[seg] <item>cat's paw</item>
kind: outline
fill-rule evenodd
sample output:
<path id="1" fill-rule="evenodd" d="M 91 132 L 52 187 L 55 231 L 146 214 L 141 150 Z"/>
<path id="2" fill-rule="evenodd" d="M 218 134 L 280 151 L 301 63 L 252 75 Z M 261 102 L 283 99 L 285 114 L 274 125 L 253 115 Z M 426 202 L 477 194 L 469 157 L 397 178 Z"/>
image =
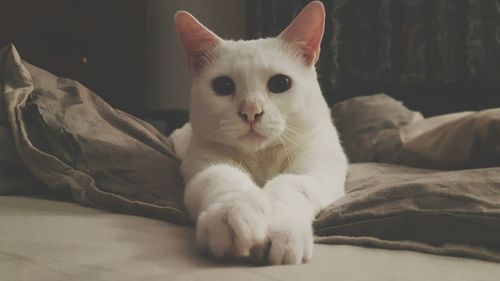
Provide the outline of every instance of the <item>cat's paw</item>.
<path id="1" fill-rule="evenodd" d="M 313 233 L 311 221 L 301 215 L 291 211 L 289 212 L 285 211 L 277 214 L 273 214 L 273 219 L 270 226 L 270 229 L 268 238 L 270 242 L 270 247 L 267 258 L 269 263 L 273 265 L 288 264 L 298 264 L 309 261 L 312 257 L 313 251 Z"/>
<path id="2" fill-rule="evenodd" d="M 197 222 L 197 244 L 201 249 L 209 252 L 213 255 L 220 258 L 246 257 L 250 256 L 250 251 L 257 246 L 265 243 L 269 228 L 269 223 L 271 216 L 271 209 L 269 199 L 259 190 L 255 191 L 247 192 L 237 197 L 229 199 L 219 203 L 215 203 L 200 215 Z"/>

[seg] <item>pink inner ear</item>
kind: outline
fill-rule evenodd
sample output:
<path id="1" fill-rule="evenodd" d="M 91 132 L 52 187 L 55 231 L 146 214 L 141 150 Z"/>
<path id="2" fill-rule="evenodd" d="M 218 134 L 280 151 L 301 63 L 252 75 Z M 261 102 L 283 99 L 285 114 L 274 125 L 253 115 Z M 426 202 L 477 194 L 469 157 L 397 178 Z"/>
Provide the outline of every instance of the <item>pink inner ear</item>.
<path id="1" fill-rule="evenodd" d="M 200 23 L 197 19 L 187 12 L 181 11 L 176 13 L 175 18 L 176 28 L 182 45 L 187 57 L 189 67 L 194 71 L 199 70 L 203 64 L 208 52 L 219 44 L 222 39 L 221 39 L 211 31 Z"/>
<path id="2" fill-rule="evenodd" d="M 278 37 L 300 49 L 307 65 L 314 65 L 319 58 L 321 41 L 323 36 L 325 17 L 325 12 L 323 4 L 318 1 L 313 1 L 305 7 L 297 17 L 293 21 Z"/>

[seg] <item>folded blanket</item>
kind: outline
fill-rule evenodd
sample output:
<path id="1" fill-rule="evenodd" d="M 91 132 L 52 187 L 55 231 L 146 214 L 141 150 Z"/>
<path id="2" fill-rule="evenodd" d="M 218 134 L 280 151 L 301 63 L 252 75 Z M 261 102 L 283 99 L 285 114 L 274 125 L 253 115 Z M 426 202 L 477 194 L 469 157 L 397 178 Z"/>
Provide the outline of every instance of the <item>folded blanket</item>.
<path id="1" fill-rule="evenodd" d="M 0 53 L 0 165 L 20 173 L 0 173 L 0 192 L 6 194 L 37 189 L 70 194 L 73 200 L 82 204 L 129 213 L 156 217 L 178 223 L 190 223 L 182 203 L 183 185 L 171 142 L 147 123 L 109 106 L 97 96 L 77 82 L 52 75 L 21 60 L 14 47 L 10 46 Z M 319 243 L 343 243 L 392 249 L 407 249 L 439 254 L 465 256 L 500 261 L 500 168 L 450 171 L 427 170 L 394 165 L 366 163 L 351 165 L 346 185 L 347 195 L 324 210 L 314 224 Z M 373 118 L 366 115 L 361 118 L 360 112 L 368 112 L 364 106 L 351 106 L 348 111 L 346 104 L 334 108 L 345 115 L 335 115 L 350 157 L 360 161 L 369 156 L 370 161 L 387 159 L 402 163 L 408 158 L 395 156 L 408 138 L 401 139 L 401 127 L 425 121 L 420 114 L 408 110 L 399 103 L 381 95 L 363 99 L 371 101 Z M 420 134 L 412 130 L 404 135 L 413 139 L 425 135 L 425 126 L 418 126 Z M 382 131 L 387 131 L 388 140 L 382 150 Z M 430 160 L 446 165 L 447 161 L 436 161 L 444 158 L 436 157 Z M 33 179 L 22 182 L 12 180 L 21 177 Z M 498 153 L 493 142 L 490 153 Z M 377 114 L 378 110 L 392 113 Z M 375 137 L 371 146 L 369 136 Z M 351 100 L 348 105 L 357 104 Z M 6 180 L 6 174 L 12 178 Z"/>

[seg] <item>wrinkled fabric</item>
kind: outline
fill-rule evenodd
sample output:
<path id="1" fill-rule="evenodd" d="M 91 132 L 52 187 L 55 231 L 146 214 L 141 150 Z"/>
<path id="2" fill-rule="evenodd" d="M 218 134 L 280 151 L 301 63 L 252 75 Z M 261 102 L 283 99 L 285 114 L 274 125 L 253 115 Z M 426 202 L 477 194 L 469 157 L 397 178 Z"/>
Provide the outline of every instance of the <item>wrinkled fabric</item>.
<path id="1" fill-rule="evenodd" d="M 350 165 L 346 188 L 346 195 L 323 210 L 314 223 L 316 234 L 322 237 L 317 240 L 324 243 L 362 245 L 393 249 L 401 249 L 416 250 L 429 253 L 473 257 L 500 262 L 500 168 L 494 168 L 448 171 L 418 169 L 390 164 L 360 163 Z"/>
<path id="2" fill-rule="evenodd" d="M 22 61 L 12 45 L 3 51 L 0 56 L 2 71 L 1 76 L 3 81 L 2 97 L 9 126 L 17 154 L 23 163 L 35 177 L 52 190 L 70 193 L 73 199 L 82 204 L 115 210 L 122 212 L 130 212 L 163 218 L 182 223 L 188 223 L 188 218 L 182 203 L 183 193 L 182 179 L 178 170 L 179 166 L 178 160 L 173 156 L 170 141 L 147 123 L 118 110 L 113 109 L 101 99 L 76 81 L 60 78 Z M 6 153 L 12 154 L 12 149 L 6 149 Z"/>

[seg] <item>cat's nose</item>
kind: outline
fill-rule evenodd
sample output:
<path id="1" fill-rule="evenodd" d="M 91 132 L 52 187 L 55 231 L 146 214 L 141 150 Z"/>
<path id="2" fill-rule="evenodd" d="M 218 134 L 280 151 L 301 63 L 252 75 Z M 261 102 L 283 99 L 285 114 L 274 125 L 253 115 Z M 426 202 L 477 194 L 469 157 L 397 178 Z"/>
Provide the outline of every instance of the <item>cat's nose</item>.
<path id="1" fill-rule="evenodd" d="M 239 107 L 239 115 L 242 119 L 244 121 L 251 125 L 251 126 L 257 121 L 261 118 L 264 113 L 261 107 L 253 103 L 246 103 Z"/>

